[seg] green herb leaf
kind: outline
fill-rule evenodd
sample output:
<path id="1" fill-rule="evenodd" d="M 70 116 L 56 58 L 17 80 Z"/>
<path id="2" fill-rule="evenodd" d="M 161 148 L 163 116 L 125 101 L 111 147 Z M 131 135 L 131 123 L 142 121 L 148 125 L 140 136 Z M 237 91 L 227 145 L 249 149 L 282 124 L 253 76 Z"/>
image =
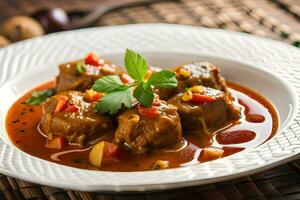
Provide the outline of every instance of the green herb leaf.
<path id="1" fill-rule="evenodd" d="M 99 92 L 107 93 L 111 92 L 115 90 L 120 90 L 128 88 L 128 86 L 125 86 L 121 81 L 119 77 L 115 75 L 107 75 L 109 76 L 105 76 L 95 81 L 94 85 L 92 87 L 93 90 Z"/>
<path id="2" fill-rule="evenodd" d="M 143 81 L 146 75 L 147 71 L 147 65 L 148 67 L 146 60 L 139 54 L 129 49 L 126 49 L 125 57 L 124 60 L 126 69 L 128 74 L 134 79 L 138 81 Z"/>
<path id="3" fill-rule="evenodd" d="M 93 86 L 92 89 L 98 92 L 103 92 L 107 94 L 96 104 L 96 109 L 102 113 L 108 113 L 113 114 L 117 112 L 121 108 L 123 104 L 127 107 L 131 107 L 132 105 L 131 88 L 135 88 L 133 92 L 133 96 L 137 99 L 138 102 L 147 107 L 151 106 L 153 102 L 154 98 L 153 87 L 173 88 L 177 86 L 177 81 L 175 77 L 175 73 L 165 70 L 159 72 L 153 73 L 148 81 L 144 80 L 147 73 L 147 62 L 142 56 L 135 52 L 131 50 L 127 49 L 124 58 L 126 69 L 128 73 L 135 81 L 133 84 L 128 85 L 124 85 L 118 76 L 106 76 L 97 80 Z"/>
<path id="4" fill-rule="evenodd" d="M 150 84 L 148 83 L 142 82 L 142 83 L 138 85 L 138 86 L 134 91 L 134 92 L 133 96 L 143 105 L 147 107 L 151 106 L 153 102 L 154 98 L 154 94 Z"/>
<path id="5" fill-rule="evenodd" d="M 35 91 L 31 93 L 31 97 L 29 99 L 25 100 L 25 103 L 32 106 L 33 105 L 38 105 L 42 103 L 48 99 L 46 98 L 48 98 L 54 95 L 55 94 L 55 90 L 53 89 L 49 89 L 47 90 Z"/>
<path id="6" fill-rule="evenodd" d="M 85 67 L 84 67 L 82 62 L 78 62 L 76 65 L 76 72 L 79 76 L 80 75 L 85 72 L 86 72 L 86 71 Z"/>
<path id="7" fill-rule="evenodd" d="M 148 81 L 148 83 L 156 87 L 171 88 L 173 88 L 177 86 L 177 82 L 175 73 L 170 71 L 165 70 L 161 70 L 163 71 L 153 73 Z"/>
<path id="8" fill-rule="evenodd" d="M 106 113 L 109 112 L 109 114 L 116 114 L 121 107 L 123 103 L 125 106 L 130 108 L 132 104 L 130 88 L 125 88 L 127 89 L 116 90 L 109 93 L 102 97 L 100 101 L 96 104 L 96 109 L 102 113 Z"/>

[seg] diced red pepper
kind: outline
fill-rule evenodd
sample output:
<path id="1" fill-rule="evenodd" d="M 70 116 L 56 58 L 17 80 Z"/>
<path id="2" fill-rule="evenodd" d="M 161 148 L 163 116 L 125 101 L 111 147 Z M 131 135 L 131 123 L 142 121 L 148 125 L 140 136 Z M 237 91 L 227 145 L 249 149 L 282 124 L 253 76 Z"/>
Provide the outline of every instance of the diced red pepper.
<path id="1" fill-rule="evenodd" d="M 115 144 L 109 142 L 103 141 L 101 141 L 94 146 L 90 152 L 89 157 L 89 162 L 93 165 L 97 167 L 101 167 L 102 164 L 105 163 L 116 161 L 118 161 L 121 157 L 121 150 L 119 146 Z"/>
<path id="2" fill-rule="evenodd" d="M 107 142 L 105 142 L 104 146 L 103 155 L 103 159 L 106 160 L 119 159 L 121 155 L 121 152 L 119 146 L 113 143 Z"/>
<path id="3" fill-rule="evenodd" d="M 61 150 L 62 148 L 65 144 L 65 138 L 61 136 L 56 136 L 51 140 L 47 140 L 46 144 L 45 145 L 46 148 L 55 149 L 57 149 Z"/>
<path id="4" fill-rule="evenodd" d="M 122 74 L 121 77 L 122 82 L 125 84 L 130 84 L 134 82 L 134 80 L 127 74 Z"/>
<path id="5" fill-rule="evenodd" d="M 152 73 L 152 71 L 151 70 L 147 70 L 146 77 L 145 75 L 145 80 L 147 80 L 151 77 Z"/>
<path id="6" fill-rule="evenodd" d="M 236 131 L 224 132 L 217 134 L 216 139 L 220 144 L 236 144 L 248 142 L 252 140 L 256 137 L 256 133 L 252 131 L 248 130 L 238 130 Z"/>
<path id="7" fill-rule="evenodd" d="M 66 108 L 68 102 L 68 98 L 65 96 L 60 96 L 54 112 L 54 113 L 58 113 L 65 109 L 65 106 Z"/>
<path id="8" fill-rule="evenodd" d="M 79 108 L 77 106 L 73 105 L 68 105 L 64 111 L 67 112 L 78 112 Z"/>
<path id="9" fill-rule="evenodd" d="M 54 112 L 55 114 L 63 111 L 68 112 L 76 112 L 80 109 L 75 105 L 72 105 L 68 103 L 68 98 L 65 96 L 60 96 Z"/>
<path id="10" fill-rule="evenodd" d="M 99 92 L 95 93 L 92 97 L 92 100 L 95 101 L 101 100 L 100 99 L 103 95 L 104 97 L 104 93 L 100 93 Z"/>
<path id="11" fill-rule="evenodd" d="M 159 114 L 157 107 L 152 105 L 153 106 L 147 107 L 144 106 L 140 104 L 138 106 L 138 110 L 142 116 L 143 116 L 150 119 L 155 119 Z"/>
<path id="12" fill-rule="evenodd" d="M 88 54 L 85 59 L 85 63 L 91 65 L 96 66 L 100 66 L 99 60 L 101 59 L 97 56 L 97 55 L 92 52 Z"/>
<path id="13" fill-rule="evenodd" d="M 203 95 L 197 93 L 193 93 L 192 99 L 189 101 L 191 102 L 199 104 L 212 102 L 215 101 L 215 98 L 209 96 Z"/>
<path id="14" fill-rule="evenodd" d="M 92 102 L 100 100 L 100 98 L 104 96 L 106 94 L 98 92 L 97 92 L 91 89 L 90 90 L 86 90 L 85 97 L 86 100 L 90 102 Z"/>

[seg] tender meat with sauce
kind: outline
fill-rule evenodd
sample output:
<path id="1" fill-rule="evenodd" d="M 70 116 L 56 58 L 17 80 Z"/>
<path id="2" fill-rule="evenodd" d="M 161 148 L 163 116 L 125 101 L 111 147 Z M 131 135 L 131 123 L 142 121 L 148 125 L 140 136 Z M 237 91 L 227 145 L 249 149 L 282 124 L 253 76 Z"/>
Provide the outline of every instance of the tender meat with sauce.
<path id="1" fill-rule="evenodd" d="M 156 89 L 155 92 L 159 95 L 161 99 L 166 100 L 167 100 L 172 96 L 175 94 L 186 91 L 185 90 L 185 88 L 191 87 L 196 85 L 200 85 L 220 90 L 226 93 L 226 95 L 230 93 L 227 91 L 225 79 L 221 76 L 219 68 L 208 62 L 194 62 L 196 63 L 187 64 L 182 66 L 176 67 L 172 70 L 176 73 L 176 78 L 178 82 L 178 84 L 177 88 L 173 89 Z"/>
<path id="2" fill-rule="evenodd" d="M 108 61 L 103 61 L 103 65 L 99 66 L 94 66 L 86 64 L 85 65 L 83 60 L 78 61 L 62 64 L 59 67 L 59 74 L 57 78 L 57 92 L 60 92 L 72 90 L 85 91 L 86 89 L 90 89 L 96 80 L 106 75 L 120 75 L 121 71 L 120 67 L 118 67 L 112 64 Z M 83 71 L 80 72 L 78 69 L 79 65 Z"/>
<path id="3" fill-rule="evenodd" d="M 42 104 L 43 113 L 42 120 L 40 126 L 42 132 L 46 134 L 50 139 L 52 135 L 64 136 L 69 143 L 74 143 L 83 146 L 87 143 L 91 143 L 96 140 L 102 136 L 113 132 L 113 125 L 112 121 L 109 116 L 94 112 L 95 103 L 86 102 L 84 98 L 84 93 L 76 91 L 70 91 L 68 92 L 63 92 L 51 97 L 47 101 Z M 67 103 L 63 104 L 60 102 L 67 97 Z M 59 104 L 64 106 L 59 106 Z"/>
<path id="4" fill-rule="evenodd" d="M 184 93 L 180 93 L 172 97 L 168 102 L 168 103 L 172 104 L 177 107 L 183 129 L 189 132 L 194 131 L 198 131 L 202 129 L 207 131 L 206 127 L 215 126 L 219 125 L 226 122 L 230 120 L 237 119 L 240 117 L 240 108 L 236 106 L 233 102 L 224 92 L 207 87 L 201 87 L 204 89 L 199 99 L 192 100 L 186 100 L 183 95 L 187 95 Z"/>
<path id="5" fill-rule="evenodd" d="M 147 108 L 140 105 L 136 105 L 129 109 L 119 116 L 118 121 L 118 127 L 115 133 L 115 142 L 120 144 L 124 144 L 129 147 L 133 150 L 138 153 L 144 153 L 151 149 L 156 148 L 165 148 L 173 145 L 180 144 L 182 140 L 182 131 L 179 117 L 175 106 L 169 105 L 164 101 L 160 101 L 160 103 Z"/>
<path id="6" fill-rule="evenodd" d="M 197 85 L 201 85 L 219 90 L 225 92 L 227 91 L 226 84 L 225 80 L 221 75 L 219 68 L 208 62 L 194 62 L 196 63 L 184 65 L 175 69 L 178 82 L 178 91 L 182 92 L 185 91 L 185 88 L 190 87 Z M 184 73 L 189 72 L 186 74 Z"/>

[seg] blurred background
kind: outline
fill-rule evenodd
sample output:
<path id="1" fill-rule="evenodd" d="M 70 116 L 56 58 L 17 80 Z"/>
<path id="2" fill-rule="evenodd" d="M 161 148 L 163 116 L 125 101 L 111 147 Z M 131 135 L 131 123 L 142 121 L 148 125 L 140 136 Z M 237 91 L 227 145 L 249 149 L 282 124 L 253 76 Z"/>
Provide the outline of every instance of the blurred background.
<path id="1" fill-rule="evenodd" d="M 125 24 L 138 23 L 174 23 L 215 28 L 221 28 L 233 31 L 237 31 L 249 33 L 284 41 L 296 46 L 300 47 L 300 0 L 62 0 L 0 0 L 0 27 L 1 33 L 0 42 L 0 46 L 4 46 L 10 43 L 52 32 L 95 26 L 101 26 Z"/>

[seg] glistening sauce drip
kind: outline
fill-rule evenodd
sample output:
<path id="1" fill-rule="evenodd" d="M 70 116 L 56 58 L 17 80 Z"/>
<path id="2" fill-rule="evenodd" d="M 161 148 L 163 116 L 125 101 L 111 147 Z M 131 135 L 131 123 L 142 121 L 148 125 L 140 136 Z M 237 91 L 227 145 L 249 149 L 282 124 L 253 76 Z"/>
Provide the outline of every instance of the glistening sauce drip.
<path id="1" fill-rule="evenodd" d="M 232 121 L 225 126 L 212 128 L 208 130 L 215 135 L 211 138 L 204 134 L 184 135 L 184 146 L 180 148 L 172 150 L 157 150 L 153 151 L 148 154 L 137 155 L 126 151 L 122 154 L 122 158 L 118 161 L 108 163 L 101 166 L 101 170 L 112 171 L 133 171 L 150 170 L 156 160 L 168 160 L 171 168 L 182 166 L 187 166 L 207 161 L 201 155 L 202 149 L 211 146 L 224 149 L 224 157 L 239 152 L 245 149 L 256 147 L 269 139 L 276 133 L 278 126 L 278 120 L 276 112 L 270 103 L 265 99 L 259 95 L 248 89 L 233 83 L 228 83 L 229 87 L 243 109 L 241 119 L 237 121 Z M 6 122 L 6 128 L 11 140 L 18 148 L 27 153 L 34 156 L 57 163 L 74 167 L 86 169 L 93 169 L 97 170 L 97 168 L 90 165 L 88 159 L 90 148 L 82 148 L 77 146 L 65 145 L 62 151 L 54 149 L 49 149 L 44 147 L 46 138 L 38 132 L 37 127 L 40 122 L 42 114 L 41 106 L 31 106 L 21 103 L 30 96 L 30 92 L 22 97 L 10 108 Z M 255 138 L 249 141 L 241 143 L 237 142 L 233 142 L 221 145 L 216 138 L 216 135 L 236 131 L 238 130 L 249 130 L 255 133 Z M 54 87 L 54 82 L 49 82 L 35 89 L 44 89 Z M 103 140 L 112 141 L 112 136 L 108 136 Z"/>

